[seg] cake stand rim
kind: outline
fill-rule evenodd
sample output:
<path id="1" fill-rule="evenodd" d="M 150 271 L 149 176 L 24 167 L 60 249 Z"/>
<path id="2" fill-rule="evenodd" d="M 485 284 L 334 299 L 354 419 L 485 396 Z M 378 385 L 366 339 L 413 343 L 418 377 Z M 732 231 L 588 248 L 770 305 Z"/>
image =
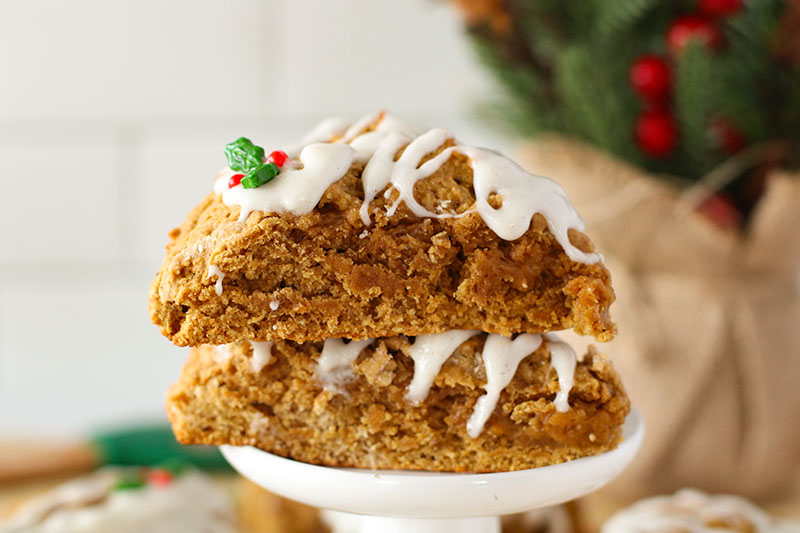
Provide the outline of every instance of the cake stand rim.
<path id="1" fill-rule="evenodd" d="M 222 454 L 237 471 L 258 485 L 279 495 L 313 506 L 347 513 L 408 518 L 463 518 L 509 514 L 562 503 L 593 492 L 617 477 L 633 460 L 641 446 L 645 432 L 645 424 L 641 414 L 632 407 L 623 427 L 623 440 L 614 450 L 553 465 L 518 471 L 490 473 L 454 473 L 372 470 L 329 467 L 304 463 L 269 453 L 253 447 L 220 446 Z"/>

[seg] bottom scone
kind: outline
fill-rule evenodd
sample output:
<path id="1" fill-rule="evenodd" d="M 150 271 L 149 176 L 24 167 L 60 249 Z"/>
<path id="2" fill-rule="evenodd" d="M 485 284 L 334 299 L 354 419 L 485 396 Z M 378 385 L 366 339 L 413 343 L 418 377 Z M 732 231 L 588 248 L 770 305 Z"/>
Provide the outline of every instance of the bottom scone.
<path id="1" fill-rule="evenodd" d="M 553 464 L 614 449 L 620 441 L 622 425 L 629 410 L 629 400 L 609 360 L 592 350 L 577 363 L 573 352 L 553 335 L 522 334 L 513 339 L 471 331 L 453 331 L 441 334 L 346 342 L 334 338 L 322 343 L 239 343 L 194 348 L 179 380 L 168 392 L 167 411 L 178 440 L 187 444 L 248 445 L 308 463 L 342 467 L 468 472 L 491 472 L 517 470 Z"/>

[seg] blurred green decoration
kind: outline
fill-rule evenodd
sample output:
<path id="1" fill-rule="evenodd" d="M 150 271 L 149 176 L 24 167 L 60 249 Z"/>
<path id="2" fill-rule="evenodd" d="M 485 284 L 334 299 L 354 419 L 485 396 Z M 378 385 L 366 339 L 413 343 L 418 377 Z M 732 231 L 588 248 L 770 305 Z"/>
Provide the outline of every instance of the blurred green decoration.
<path id="1" fill-rule="evenodd" d="M 188 464 L 204 470 L 230 470 L 229 466 L 217 448 L 212 446 L 186 446 L 178 443 L 168 425 L 155 424 L 152 425 L 129 427 L 103 431 L 92 436 L 89 443 L 95 453 L 98 465 L 135 466 L 146 466 L 164 468 L 172 470 L 183 464 Z"/>
<path id="2" fill-rule="evenodd" d="M 765 165 L 798 168 L 800 160 L 800 0 L 452 0 L 462 12 L 480 58 L 493 71 L 506 93 L 486 107 L 491 116 L 525 137 L 544 132 L 557 132 L 579 138 L 653 173 L 699 180 L 732 156 L 753 146 L 761 148 Z M 725 190 L 740 211 L 746 214 L 758 199 L 758 183 L 741 183 L 740 179 L 727 184 Z M 751 181 L 764 176 L 765 171 L 750 173 Z"/>

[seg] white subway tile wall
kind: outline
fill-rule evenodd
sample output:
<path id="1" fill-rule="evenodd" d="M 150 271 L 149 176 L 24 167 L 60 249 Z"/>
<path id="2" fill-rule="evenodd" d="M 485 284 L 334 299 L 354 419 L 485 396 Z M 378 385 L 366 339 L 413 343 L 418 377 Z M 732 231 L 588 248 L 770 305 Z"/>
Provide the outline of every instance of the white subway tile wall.
<path id="1" fill-rule="evenodd" d="M 333 114 L 355 117 L 383 108 L 424 125 L 450 127 L 465 142 L 508 149 L 508 140 L 478 124 L 471 113 L 474 102 L 490 99 L 492 87 L 487 74 L 476 64 L 455 12 L 441 0 L 338 0 L 332 3 L 315 0 L 6 0 L 0 3 L 0 242 L 0 434 L 75 432 L 140 417 L 163 418 L 162 400 L 168 384 L 176 378 L 187 352 L 171 345 L 148 321 L 146 306 L 148 284 L 161 259 L 167 233 L 210 190 L 215 173 L 224 165 L 223 144 L 243 134 L 272 148 L 297 139 L 320 118 Z"/>

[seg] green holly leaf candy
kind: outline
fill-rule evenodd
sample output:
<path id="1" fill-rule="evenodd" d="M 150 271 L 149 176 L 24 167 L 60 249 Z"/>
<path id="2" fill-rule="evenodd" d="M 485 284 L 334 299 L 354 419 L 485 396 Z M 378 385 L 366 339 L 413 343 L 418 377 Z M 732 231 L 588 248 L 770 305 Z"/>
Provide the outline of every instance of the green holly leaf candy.
<path id="1" fill-rule="evenodd" d="M 278 166 L 274 163 L 270 162 L 262 165 L 251 171 L 241 179 L 241 184 L 244 188 L 249 189 L 257 188 L 271 180 L 280 173 Z"/>
<path id="2" fill-rule="evenodd" d="M 121 475 L 114 486 L 114 490 L 131 490 L 140 488 L 145 485 L 145 481 L 140 471 L 138 469 L 134 472 L 126 472 Z"/>
<path id="3" fill-rule="evenodd" d="M 226 145 L 225 152 L 229 167 L 233 170 L 247 173 L 257 168 L 263 164 L 265 153 L 263 148 L 254 144 L 248 139 L 244 137 L 240 137 L 239 139 Z"/>

